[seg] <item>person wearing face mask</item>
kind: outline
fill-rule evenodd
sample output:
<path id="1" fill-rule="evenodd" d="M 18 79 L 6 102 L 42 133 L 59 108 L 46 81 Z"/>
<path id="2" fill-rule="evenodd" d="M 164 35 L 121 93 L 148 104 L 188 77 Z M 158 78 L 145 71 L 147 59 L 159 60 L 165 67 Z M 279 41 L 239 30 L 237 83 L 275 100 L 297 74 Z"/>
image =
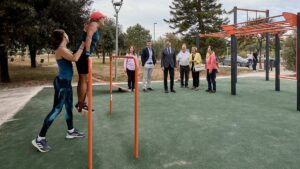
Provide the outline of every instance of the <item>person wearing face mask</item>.
<path id="1" fill-rule="evenodd" d="M 73 69 L 72 62 L 78 61 L 78 60 L 83 52 L 84 46 L 84 42 L 81 43 L 76 53 L 73 54 L 67 47 L 69 40 L 68 36 L 64 30 L 58 29 L 53 32 L 52 37 L 52 45 L 55 52 L 55 56 L 59 71 L 53 83 L 55 91 L 54 98 L 54 102 L 52 110 L 51 110 L 44 120 L 44 122 L 39 134 L 33 141 L 32 139 L 32 144 L 35 148 L 41 152 L 47 152 L 51 149 L 46 139 L 46 134 L 49 128 L 55 119 L 59 115 L 64 105 L 66 110 L 65 114 L 65 118 L 67 125 L 66 139 L 78 138 L 82 138 L 85 135 L 73 127 L 73 111 L 72 113 L 73 105 L 73 95 L 71 83 L 73 76 Z"/>

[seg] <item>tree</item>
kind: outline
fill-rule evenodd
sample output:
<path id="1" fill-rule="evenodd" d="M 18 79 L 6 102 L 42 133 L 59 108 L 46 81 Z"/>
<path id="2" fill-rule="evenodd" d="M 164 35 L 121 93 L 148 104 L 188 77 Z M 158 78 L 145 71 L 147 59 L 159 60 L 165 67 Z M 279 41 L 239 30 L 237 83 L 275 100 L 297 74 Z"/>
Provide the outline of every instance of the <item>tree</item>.
<path id="1" fill-rule="evenodd" d="M 31 60 L 31 67 L 36 67 L 36 51 L 49 46 L 49 39 L 54 29 L 60 28 L 65 30 L 68 34 L 70 38 L 72 44 L 74 45 L 76 41 L 83 29 L 83 26 L 85 22 L 90 9 L 89 7 L 93 1 L 89 0 L 76 0 L 78 1 L 71 0 L 67 0 L 63 1 L 59 0 L 28 0 L 28 4 L 32 6 L 34 10 L 34 15 L 26 18 L 27 22 L 23 27 L 24 33 L 24 41 L 29 47 L 30 56 Z"/>
<path id="2" fill-rule="evenodd" d="M 144 28 L 139 24 L 136 24 L 136 25 L 129 27 L 126 32 L 125 37 L 125 44 L 126 48 L 130 48 L 128 47 L 132 45 L 135 47 L 136 51 L 136 52 L 138 55 L 141 51 L 144 46 L 145 48 L 146 41 L 149 39 L 151 39 L 150 31 Z"/>
<path id="3" fill-rule="evenodd" d="M 23 26 L 25 22 L 24 23 L 24 18 L 28 16 L 31 16 L 32 14 L 31 6 L 27 4 L 20 0 L 21 1 L 13 0 L 15 1 L 7 0 L 3 0 L 0 5 L 0 25 L 1 29 L 0 30 L 0 66 L 1 78 L 1 82 L 10 82 L 10 78 L 8 70 L 8 49 L 18 45 L 19 43 L 18 44 L 17 40 L 23 37 L 20 36 L 20 30 L 19 28 Z"/>
<path id="4" fill-rule="evenodd" d="M 176 36 L 176 34 L 172 33 L 166 33 L 166 40 L 169 40 L 171 42 L 172 46 L 175 50 L 177 53 L 181 48 L 183 43 L 184 43 L 181 39 L 180 37 Z"/>
<path id="5" fill-rule="evenodd" d="M 96 49 L 96 53 L 101 53 L 102 51 L 103 63 L 105 63 L 105 57 L 107 53 L 110 57 L 111 56 L 113 51 L 115 48 L 116 31 L 116 27 L 115 20 L 111 18 L 107 18 L 105 21 L 105 26 L 100 28 L 101 36 L 100 41 Z M 119 34 L 118 38 L 119 46 L 119 52 L 124 50 L 124 35 L 122 31 L 120 24 L 119 27 Z"/>
<path id="6" fill-rule="evenodd" d="M 155 58 L 158 60 L 162 59 L 161 58 L 161 53 L 165 46 L 165 39 L 164 39 L 161 37 L 158 39 L 154 42 L 153 41 L 153 46 L 155 53 Z"/>
<path id="7" fill-rule="evenodd" d="M 284 42 L 282 46 L 283 46 L 283 50 L 282 57 L 285 63 L 285 68 L 289 70 L 296 71 L 296 46 L 296 37 L 294 32 L 294 35 L 287 38 Z"/>
<path id="8" fill-rule="evenodd" d="M 221 25 L 228 23 L 228 19 L 226 17 L 225 19 L 221 17 L 225 12 L 225 10 L 222 10 L 222 4 L 218 3 L 217 0 L 173 0 L 172 5 L 168 7 L 171 9 L 170 13 L 172 16 L 172 18 L 168 20 L 164 19 L 165 22 L 169 24 L 172 29 L 176 30 L 175 33 L 179 33 L 185 36 L 185 40 L 193 41 L 195 45 L 195 38 L 190 37 L 196 37 L 200 33 L 204 34 L 207 33 L 217 32 L 221 31 Z M 206 54 L 206 50 L 208 45 L 212 45 L 216 43 L 227 43 L 222 39 L 212 38 L 201 38 L 200 43 L 201 49 L 200 47 L 200 52 L 203 58 Z M 226 52 L 226 46 L 215 46 L 221 48 Z"/>

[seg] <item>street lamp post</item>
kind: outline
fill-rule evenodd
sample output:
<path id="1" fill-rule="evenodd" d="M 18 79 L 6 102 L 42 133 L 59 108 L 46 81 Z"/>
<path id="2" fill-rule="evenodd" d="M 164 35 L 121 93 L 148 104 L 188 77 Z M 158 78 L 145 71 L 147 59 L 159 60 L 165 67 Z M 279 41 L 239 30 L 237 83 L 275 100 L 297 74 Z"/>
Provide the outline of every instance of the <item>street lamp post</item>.
<path id="1" fill-rule="evenodd" d="M 154 25 L 153 36 L 153 42 L 155 42 L 155 26 L 157 23 L 156 22 L 152 25 Z"/>
<path id="2" fill-rule="evenodd" d="M 120 10 L 123 3 L 123 0 L 120 1 L 112 0 L 112 3 L 114 7 L 116 14 L 114 15 L 116 18 L 116 49 L 115 51 L 117 57 L 118 54 L 118 37 L 119 33 L 118 26 L 118 14 Z M 119 60 L 115 59 L 115 80 L 117 80 L 117 71 L 118 61 Z"/>

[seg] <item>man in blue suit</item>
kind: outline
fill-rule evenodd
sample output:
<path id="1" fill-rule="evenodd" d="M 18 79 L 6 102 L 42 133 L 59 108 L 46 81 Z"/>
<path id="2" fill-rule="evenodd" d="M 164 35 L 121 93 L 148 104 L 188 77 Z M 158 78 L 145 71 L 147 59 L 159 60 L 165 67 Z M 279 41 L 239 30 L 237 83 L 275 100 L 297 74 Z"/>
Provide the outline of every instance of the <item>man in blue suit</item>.
<path id="1" fill-rule="evenodd" d="M 166 48 L 162 51 L 161 62 L 161 66 L 164 73 L 164 85 L 165 93 L 168 93 L 168 85 L 167 81 L 168 77 L 168 72 L 170 75 L 170 91 L 174 93 L 176 93 L 176 91 L 174 89 L 174 69 L 176 69 L 176 57 L 175 50 L 171 48 L 171 43 L 170 41 L 166 41 Z"/>

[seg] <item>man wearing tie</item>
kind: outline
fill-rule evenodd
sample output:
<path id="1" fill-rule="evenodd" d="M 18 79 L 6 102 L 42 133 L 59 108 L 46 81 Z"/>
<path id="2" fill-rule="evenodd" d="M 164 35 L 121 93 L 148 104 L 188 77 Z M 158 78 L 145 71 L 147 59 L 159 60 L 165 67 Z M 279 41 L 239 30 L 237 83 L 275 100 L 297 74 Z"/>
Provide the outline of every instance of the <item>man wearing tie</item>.
<path id="1" fill-rule="evenodd" d="M 156 65 L 156 60 L 154 50 L 152 47 L 152 43 L 151 40 L 148 40 L 147 43 L 147 47 L 142 50 L 141 60 L 142 62 L 142 66 L 144 67 L 143 74 L 143 91 L 145 92 L 149 91 L 153 91 L 153 89 L 151 87 L 151 77 L 153 70 L 155 63 Z"/>
<path id="2" fill-rule="evenodd" d="M 166 41 L 166 48 L 162 51 L 161 62 L 161 66 L 164 73 L 164 85 L 165 93 L 169 93 L 168 89 L 168 85 L 167 81 L 168 77 L 168 72 L 170 75 L 170 91 L 174 93 L 176 93 L 176 91 L 174 89 L 174 70 L 176 67 L 176 59 L 175 50 L 171 48 L 171 44 L 170 41 Z"/>

